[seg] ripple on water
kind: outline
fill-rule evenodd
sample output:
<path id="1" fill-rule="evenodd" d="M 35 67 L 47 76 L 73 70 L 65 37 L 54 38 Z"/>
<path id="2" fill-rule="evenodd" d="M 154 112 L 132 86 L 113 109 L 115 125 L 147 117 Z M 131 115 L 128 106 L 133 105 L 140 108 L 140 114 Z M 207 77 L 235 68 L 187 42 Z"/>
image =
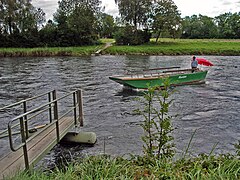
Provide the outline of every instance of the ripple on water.
<path id="1" fill-rule="evenodd" d="M 141 139 L 142 131 L 139 124 L 144 118 L 134 114 L 133 110 L 139 107 L 139 103 L 135 101 L 135 97 L 142 97 L 142 93 L 130 91 L 124 91 L 120 85 L 108 79 L 109 76 L 122 74 L 126 71 L 141 71 L 147 68 L 151 68 L 171 66 L 176 66 L 189 67 L 189 62 L 190 56 L 101 56 L 99 57 L 71 57 L 37 58 L 1 58 L 0 63 L 0 108 L 4 105 L 54 89 L 58 90 L 62 94 L 79 88 L 83 88 L 84 104 L 84 131 L 93 131 L 97 134 L 98 140 L 97 144 L 93 147 L 86 150 L 89 153 L 96 153 L 103 152 L 104 139 L 106 136 L 106 152 L 110 154 L 118 155 L 130 153 L 141 153 L 142 149 L 142 144 Z M 219 143 L 215 152 L 220 152 L 229 150 L 233 151 L 233 145 L 239 136 L 240 126 L 238 121 L 240 89 L 238 72 L 239 68 L 233 68 L 233 66 L 240 67 L 239 57 L 218 57 L 211 56 L 205 57 L 214 63 L 215 66 L 209 68 L 209 72 L 205 84 L 192 86 L 182 86 L 176 88 L 177 92 L 173 95 L 174 103 L 170 108 L 171 114 L 179 114 L 173 121 L 174 126 L 177 127 L 174 134 L 176 145 L 179 152 L 184 151 L 194 131 L 197 129 L 193 145 L 194 153 L 206 152 L 210 152 L 215 143 Z M 6 145 L 6 141 L 1 141 L 0 148 Z M 2 127 L 9 119 L 3 119 Z"/>

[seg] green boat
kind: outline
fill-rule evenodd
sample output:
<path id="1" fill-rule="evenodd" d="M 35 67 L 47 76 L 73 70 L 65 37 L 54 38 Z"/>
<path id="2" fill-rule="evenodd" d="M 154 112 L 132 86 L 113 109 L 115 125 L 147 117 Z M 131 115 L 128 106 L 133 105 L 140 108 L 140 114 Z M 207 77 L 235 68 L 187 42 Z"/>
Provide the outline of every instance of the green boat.
<path id="1" fill-rule="evenodd" d="M 180 67 L 170 67 L 168 68 L 160 68 L 152 69 L 150 70 L 154 70 L 173 69 L 171 70 L 166 70 L 159 72 L 148 73 L 122 76 L 114 76 L 108 77 L 112 80 L 127 87 L 129 87 L 135 89 L 146 89 L 150 86 L 164 87 L 163 83 L 164 79 L 168 78 L 171 86 L 176 86 L 180 85 L 191 84 L 204 83 L 208 71 L 207 70 L 203 70 L 197 69 L 193 71 L 192 69 L 177 69 Z"/>

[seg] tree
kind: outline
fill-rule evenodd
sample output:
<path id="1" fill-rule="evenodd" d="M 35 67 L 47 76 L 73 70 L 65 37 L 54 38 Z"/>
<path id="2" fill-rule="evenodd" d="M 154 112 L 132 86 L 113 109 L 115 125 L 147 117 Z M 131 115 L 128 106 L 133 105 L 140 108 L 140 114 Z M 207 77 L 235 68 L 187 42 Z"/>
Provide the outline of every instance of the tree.
<path id="1" fill-rule="evenodd" d="M 197 15 L 190 16 L 192 17 L 186 16 L 183 20 L 183 24 L 182 22 L 183 27 L 183 29 L 182 27 L 183 32 L 182 36 L 185 38 L 217 38 L 218 36 L 217 27 L 214 21 L 214 19 L 207 16 L 203 16 L 201 15 L 197 16 Z"/>
<path id="2" fill-rule="evenodd" d="M 68 17 L 68 23 L 71 29 L 75 35 L 75 40 L 79 42 L 76 42 L 76 46 L 78 44 L 84 45 L 82 44 L 87 44 L 92 43 L 87 41 L 91 40 L 95 40 L 97 36 L 96 27 L 97 20 L 95 16 L 94 15 L 94 11 L 93 13 L 92 9 L 87 6 L 83 5 L 78 5 L 80 6 L 76 7 L 72 14 Z"/>
<path id="3" fill-rule="evenodd" d="M 240 29 L 239 31 L 240 25 L 240 13 L 233 13 L 235 14 L 229 13 L 225 13 L 220 15 L 216 17 L 215 18 L 215 19 L 217 23 L 218 29 L 220 36 L 220 38 L 240 38 Z"/>
<path id="4" fill-rule="evenodd" d="M 8 46 L 15 47 L 33 47 L 38 45 L 38 27 L 40 27 L 45 21 L 45 13 L 40 8 L 36 8 L 31 4 L 31 0 L 1 0 L 0 3 L 0 27 L 1 33 L 4 37 L 4 43 L 1 43 L 1 46 L 10 47 Z"/>
<path id="5" fill-rule="evenodd" d="M 194 39 L 195 38 L 199 38 L 201 33 L 201 27 L 202 23 L 199 20 L 198 16 L 196 15 L 191 15 L 193 16 L 189 17 L 188 16 L 184 18 L 183 23 L 183 33 L 186 34 L 186 37 Z"/>
<path id="6" fill-rule="evenodd" d="M 143 26 L 146 28 L 147 28 L 147 24 L 150 14 L 150 9 L 152 2 L 151 0 L 115 0 L 115 3 L 118 4 L 119 12 L 123 21 L 124 21 L 129 24 L 134 26 L 136 30 L 139 26 Z"/>
<path id="7" fill-rule="evenodd" d="M 156 41 L 157 42 L 162 32 L 167 31 L 175 38 L 176 32 L 179 31 L 179 30 L 181 26 L 181 19 L 180 14 L 175 3 L 171 0 L 158 0 L 154 3 L 153 3 L 152 7 L 153 15 L 152 13 L 153 24 L 152 26 L 154 30 L 157 34 Z"/>
<path id="8" fill-rule="evenodd" d="M 236 13 L 234 13 L 231 17 L 231 23 L 230 21 L 231 25 L 231 26 L 234 32 L 234 38 L 240 38 L 240 12 Z"/>
<path id="9" fill-rule="evenodd" d="M 114 32 L 115 25 L 113 16 L 109 15 L 105 13 L 100 13 L 99 21 L 99 25 L 97 26 L 99 26 L 100 36 L 103 37 L 111 38 L 112 36 L 113 30 Z"/>
<path id="10" fill-rule="evenodd" d="M 40 8 L 35 8 L 33 12 L 35 21 L 37 27 L 41 27 L 43 23 L 44 24 L 46 21 L 46 15 L 44 11 Z"/>
<path id="11" fill-rule="evenodd" d="M 151 35 L 148 30 L 136 30 L 133 26 L 127 25 L 125 27 L 121 27 L 115 32 L 114 37 L 116 41 L 116 44 L 121 45 L 140 45 L 149 42 Z"/>
<path id="12" fill-rule="evenodd" d="M 0 7 L 1 17 L 0 16 L 1 20 L 2 26 L 4 32 L 8 34 L 12 34 L 13 32 L 14 24 L 16 21 L 16 12 L 13 10 L 17 8 L 17 3 L 16 3 L 12 0 L 2 0 L 1 3 Z"/>
<path id="13" fill-rule="evenodd" d="M 48 20 L 47 24 L 39 31 L 40 40 L 41 42 L 41 46 L 53 47 L 58 45 L 57 32 L 57 26 L 52 20 Z"/>
<path id="14" fill-rule="evenodd" d="M 206 16 L 199 15 L 199 20 L 201 25 L 200 28 L 200 37 L 198 38 L 217 38 L 218 34 L 217 33 L 217 27 L 215 23 L 213 18 Z"/>
<path id="15" fill-rule="evenodd" d="M 67 16 L 69 16 L 77 7 L 81 6 L 85 6 L 95 13 L 93 14 L 95 14 L 100 11 L 100 7 L 101 1 L 99 0 L 60 0 L 62 1 L 58 1 L 58 6 L 59 6 L 56 14 L 54 15 L 55 17 L 58 16 L 58 13 L 63 13 Z"/>
<path id="16" fill-rule="evenodd" d="M 59 3 L 59 7 L 54 15 L 54 19 L 57 23 L 58 27 L 58 37 L 60 42 L 59 43 L 60 46 L 81 45 L 88 44 L 92 44 L 96 42 L 97 36 L 97 14 L 99 13 L 100 9 L 100 1 L 98 0 L 63 0 L 58 2 Z"/>
<path id="17" fill-rule="evenodd" d="M 36 28 L 37 25 L 40 25 L 45 22 L 45 13 L 40 8 L 36 9 L 31 3 L 31 0 L 2 0 L 0 6 L 0 21 L 4 32 L 8 34 L 12 34 L 17 32 L 20 33 L 26 31 L 30 29 Z"/>

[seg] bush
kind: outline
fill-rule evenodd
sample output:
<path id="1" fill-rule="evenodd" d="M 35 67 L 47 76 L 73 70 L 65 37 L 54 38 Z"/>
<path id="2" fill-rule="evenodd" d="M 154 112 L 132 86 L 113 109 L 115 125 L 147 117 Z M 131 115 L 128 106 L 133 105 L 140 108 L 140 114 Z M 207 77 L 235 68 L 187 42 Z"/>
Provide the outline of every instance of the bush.
<path id="1" fill-rule="evenodd" d="M 140 45 L 146 43 L 150 41 L 151 35 L 147 30 L 137 30 L 135 29 L 131 26 L 128 26 L 121 28 L 114 34 L 114 38 L 116 42 L 117 45 Z"/>
<path id="2" fill-rule="evenodd" d="M 21 48 L 24 47 L 29 48 L 38 47 L 40 43 L 39 42 L 38 32 L 36 31 L 30 31 L 21 33 L 16 32 L 10 35 L 7 34 L 3 35 L 0 36 L 0 47 L 17 47 Z"/>

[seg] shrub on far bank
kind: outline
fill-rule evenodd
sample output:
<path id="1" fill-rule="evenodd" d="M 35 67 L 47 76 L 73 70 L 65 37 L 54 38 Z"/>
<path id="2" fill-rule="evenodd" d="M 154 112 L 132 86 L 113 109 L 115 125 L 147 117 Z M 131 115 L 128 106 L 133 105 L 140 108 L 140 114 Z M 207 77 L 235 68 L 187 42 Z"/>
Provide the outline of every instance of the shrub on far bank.
<path id="1" fill-rule="evenodd" d="M 151 37 L 151 33 L 148 32 L 148 30 L 137 30 L 133 27 L 131 26 L 128 26 L 120 28 L 119 29 L 114 35 L 114 38 L 116 42 L 117 45 L 140 45 L 149 42 Z"/>

